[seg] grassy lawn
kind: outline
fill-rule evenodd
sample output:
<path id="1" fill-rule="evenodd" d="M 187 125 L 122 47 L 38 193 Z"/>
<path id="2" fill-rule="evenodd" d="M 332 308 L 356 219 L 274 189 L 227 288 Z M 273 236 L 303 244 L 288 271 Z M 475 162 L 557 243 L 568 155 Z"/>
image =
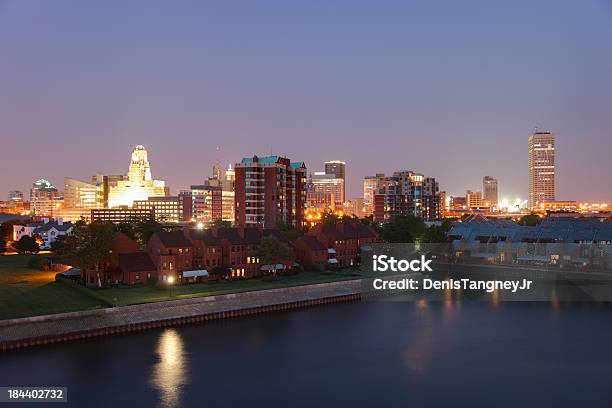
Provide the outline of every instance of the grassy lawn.
<path id="1" fill-rule="evenodd" d="M 117 287 L 98 289 L 89 289 L 68 284 L 55 282 L 55 272 L 48 272 L 31 269 L 27 266 L 29 260 L 40 255 L 13 255 L 11 256 L 0 256 L 0 320 L 14 318 L 108 307 L 103 300 L 120 305 L 127 305 L 162 301 L 260 290 L 330 282 L 365 277 L 369 274 L 352 269 L 345 269 L 327 273 L 305 272 L 290 276 L 282 276 L 277 280 L 270 280 L 261 278 L 177 285 L 169 289 L 160 289 L 153 286 Z"/>
<path id="2" fill-rule="evenodd" d="M 325 274 L 306 272 L 290 276 L 282 276 L 277 280 L 271 281 L 260 278 L 210 282 L 194 284 L 184 284 L 174 286 L 170 289 L 159 289 L 152 286 L 124 287 L 116 287 L 98 290 L 100 294 L 111 300 L 116 298 L 119 305 L 126 305 L 162 301 L 173 299 L 180 299 L 260 290 L 329 282 L 360 278 L 353 270 L 343 270 L 330 274 Z"/>
<path id="3" fill-rule="evenodd" d="M 9 256 L 0 256 L 0 320 L 21 317 L 45 314 L 49 314 L 103 307 L 102 303 L 94 298 L 82 293 L 67 285 L 55 282 L 54 278 L 56 273 L 31 269 L 27 266 L 30 259 L 41 255 L 13 255 Z"/>

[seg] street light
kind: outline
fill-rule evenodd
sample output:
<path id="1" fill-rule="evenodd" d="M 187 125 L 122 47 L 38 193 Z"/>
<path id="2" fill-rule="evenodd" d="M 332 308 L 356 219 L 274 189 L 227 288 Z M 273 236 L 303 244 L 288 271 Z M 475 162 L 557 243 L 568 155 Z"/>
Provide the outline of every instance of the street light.
<path id="1" fill-rule="evenodd" d="M 174 276 L 169 276 L 167 280 L 170 286 L 170 296 L 172 299 L 173 295 L 173 285 L 175 281 L 175 280 Z"/>

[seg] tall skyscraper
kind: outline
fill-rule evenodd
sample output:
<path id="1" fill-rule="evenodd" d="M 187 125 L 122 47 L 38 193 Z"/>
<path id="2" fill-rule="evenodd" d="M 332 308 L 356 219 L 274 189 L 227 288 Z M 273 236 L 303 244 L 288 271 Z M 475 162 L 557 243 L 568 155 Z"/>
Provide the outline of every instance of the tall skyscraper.
<path id="1" fill-rule="evenodd" d="M 485 176 L 483 179 L 483 197 L 484 205 L 490 207 L 498 207 L 498 180 L 490 176 Z"/>
<path id="2" fill-rule="evenodd" d="M 213 173 L 212 178 L 214 179 L 221 180 L 222 176 L 222 172 L 220 163 L 217 160 L 213 166 Z"/>
<path id="3" fill-rule="evenodd" d="M 555 201 L 555 135 L 551 132 L 540 132 L 536 130 L 528 139 L 529 149 L 529 202 L 530 208 L 535 208 L 541 203 L 551 201 Z"/>
<path id="4" fill-rule="evenodd" d="M 363 189 L 363 196 L 364 216 L 369 216 L 373 214 L 374 194 L 376 193 L 379 180 L 385 177 L 384 174 L 380 173 L 375 176 L 367 176 L 364 178 Z"/>
<path id="5" fill-rule="evenodd" d="M 111 208 L 119 206 L 125 206 L 132 207 L 134 200 L 145 200 L 149 197 L 156 196 L 165 196 L 169 195 L 169 190 L 166 186 L 164 181 L 158 180 L 153 180 L 146 150 L 143 145 L 137 145 L 132 152 L 131 160 L 128 170 L 127 179 L 117 181 L 115 186 L 109 186 L 108 205 Z"/>
<path id="6" fill-rule="evenodd" d="M 336 198 L 340 203 L 344 203 L 346 199 L 346 194 L 345 190 L 346 184 L 346 163 L 342 161 L 334 160 L 330 161 L 325 161 L 325 174 L 334 175 L 335 177 L 343 180 L 342 184 L 341 197 Z"/>
<path id="7" fill-rule="evenodd" d="M 288 225 L 299 227 L 303 226 L 306 197 L 305 185 L 306 181 L 306 168 L 303 162 L 291 162 L 288 158 L 277 156 L 262 157 L 254 156 L 243 158 L 241 162 L 235 165 L 235 224 L 241 226 L 255 226 L 259 225 L 269 228 L 275 227 L 277 222 L 281 221 Z"/>

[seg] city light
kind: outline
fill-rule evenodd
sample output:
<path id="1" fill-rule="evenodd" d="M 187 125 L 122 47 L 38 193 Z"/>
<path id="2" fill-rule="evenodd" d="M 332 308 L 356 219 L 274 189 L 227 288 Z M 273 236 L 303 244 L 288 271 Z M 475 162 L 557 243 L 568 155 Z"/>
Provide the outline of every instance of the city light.
<path id="1" fill-rule="evenodd" d="M 168 277 L 168 282 L 169 284 L 173 284 L 175 282 L 175 278 L 173 276 L 169 276 L 171 277 Z"/>
<path id="2" fill-rule="evenodd" d="M 202 222 L 198 222 L 200 223 L 197 223 L 196 228 L 199 230 L 203 230 L 205 226 L 204 225 Z"/>

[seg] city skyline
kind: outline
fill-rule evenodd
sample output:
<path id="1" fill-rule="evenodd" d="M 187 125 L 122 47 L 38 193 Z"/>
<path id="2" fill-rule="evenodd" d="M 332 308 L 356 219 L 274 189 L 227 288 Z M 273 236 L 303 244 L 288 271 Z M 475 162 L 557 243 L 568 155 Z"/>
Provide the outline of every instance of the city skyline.
<path id="1" fill-rule="evenodd" d="M 374 8 L 360 1 L 337 6 L 269 4 L 262 8 L 217 4 L 178 6 L 150 3 L 147 7 L 106 3 L 92 10 L 77 3 L 34 4 L 26 2 L 0 3 L 0 51 L 5 58 L 0 66 L 0 136 L 5 154 L 0 179 L 0 191 L 4 197 L 12 190 L 27 191 L 34 180 L 45 178 L 60 186 L 64 177 L 87 180 L 93 173 L 124 173 L 124 151 L 140 143 L 148 147 L 159 178 L 166 181 L 174 193 L 208 178 L 213 164 L 220 160 L 223 168 L 248 154 L 277 154 L 305 161 L 308 168 L 319 168 L 326 159 L 347 162 L 347 199 L 360 196 L 364 176 L 401 170 L 419 171 L 436 178 L 449 195 L 462 195 L 466 189 L 479 190 L 484 174 L 499 179 L 499 198 L 527 198 L 529 177 L 525 141 L 535 126 L 557 134 L 557 200 L 612 201 L 612 186 L 605 178 L 611 173 L 612 121 L 607 111 L 612 104 L 611 54 L 612 9 L 607 2 L 592 1 L 573 4 L 516 2 L 501 9 L 476 1 L 459 5 L 409 5 L 390 3 Z M 522 26 L 547 26 L 543 31 L 517 30 L 519 20 Z"/>

